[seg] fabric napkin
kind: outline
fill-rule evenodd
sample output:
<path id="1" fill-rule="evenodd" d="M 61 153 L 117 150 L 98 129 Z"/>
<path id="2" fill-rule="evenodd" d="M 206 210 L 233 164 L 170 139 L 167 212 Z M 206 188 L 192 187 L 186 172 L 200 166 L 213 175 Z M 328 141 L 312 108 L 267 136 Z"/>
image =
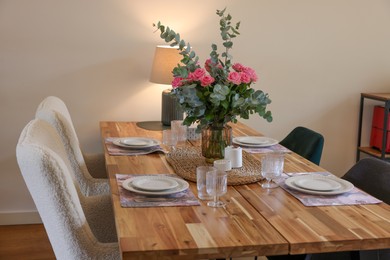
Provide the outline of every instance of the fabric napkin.
<path id="1" fill-rule="evenodd" d="M 306 206 L 326 206 L 349 205 L 374 204 L 382 203 L 382 201 L 370 195 L 356 187 L 355 187 L 350 191 L 342 194 L 336 195 L 321 195 L 309 194 L 298 191 L 293 189 L 289 187 L 285 184 L 285 180 L 291 176 L 294 176 L 308 174 L 319 174 L 325 176 L 332 174 L 328 172 L 307 172 L 305 173 L 291 173 L 283 174 L 281 178 L 277 183 L 285 190 L 300 201 Z"/>
<path id="2" fill-rule="evenodd" d="M 153 174 L 147 174 L 143 175 L 137 174 L 116 174 L 116 178 L 118 186 L 120 201 L 122 207 L 155 207 L 178 206 L 197 206 L 201 204 L 192 192 L 190 188 L 180 192 L 169 195 L 146 195 L 140 194 L 127 190 L 122 187 L 122 183 L 126 180 L 130 178 L 138 177 L 143 176 L 150 176 Z M 166 176 L 181 178 L 174 174 L 163 174 Z"/>
<path id="3" fill-rule="evenodd" d="M 156 152 L 160 152 L 165 153 L 164 149 L 159 145 L 146 148 L 138 149 L 129 149 L 122 147 L 117 146 L 112 142 L 120 138 L 111 137 L 107 137 L 109 138 L 105 138 L 105 144 L 110 155 L 118 156 L 137 155 L 143 155 L 152 153 Z"/>

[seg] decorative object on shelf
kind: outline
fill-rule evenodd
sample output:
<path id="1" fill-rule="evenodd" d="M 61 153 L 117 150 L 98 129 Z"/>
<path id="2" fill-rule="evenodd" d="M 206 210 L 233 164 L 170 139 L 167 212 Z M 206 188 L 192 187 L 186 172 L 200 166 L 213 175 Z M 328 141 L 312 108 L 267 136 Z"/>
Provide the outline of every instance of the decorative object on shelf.
<path id="1" fill-rule="evenodd" d="M 386 153 L 386 146 L 388 145 L 388 141 L 390 137 L 389 133 L 390 127 L 389 120 L 390 122 L 390 93 L 361 93 L 360 98 L 360 110 L 359 114 L 358 135 L 357 143 L 356 160 L 357 163 L 360 159 L 360 154 L 363 153 L 367 155 L 371 156 L 385 160 L 390 161 L 390 153 Z M 362 128 L 363 126 L 364 108 L 366 99 L 376 102 L 383 102 L 382 104 L 384 108 L 382 112 L 378 107 L 376 112 L 374 108 L 372 129 L 374 133 L 371 134 L 370 141 L 370 146 L 362 145 L 362 137 L 365 133 Z"/>
<path id="2" fill-rule="evenodd" d="M 218 48 L 216 44 L 211 45 L 212 50 L 209 57 L 202 68 L 199 62 L 199 58 L 188 43 L 183 40 L 180 35 L 170 28 L 163 25 L 159 22 L 154 25 L 160 33 L 160 37 L 173 46 L 177 46 L 182 56 L 181 64 L 178 64 L 173 70 L 172 95 L 178 98 L 179 103 L 186 114 L 184 124 L 189 126 L 194 122 L 198 123 L 198 130 L 208 127 L 212 129 L 221 129 L 219 133 L 213 135 L 223 137 L 222 126 L 224 126 L 229 122 L 237 123 L 237 116 L 247 120 L 250 114 L 257 114 L 269 122 L 273 121 L 271 112 L 267 110 L 267 105 L 271 103 L 268 95 L 261 90 L 256 90 L 251 88 L 251 84 L 255 83 L 258 78 L 255 71 L 251 68 L 238 63 L 232 64 L 232 57 L 229 52 L 233 45 L 232 39 L 238 36 L 240 23 L 232 24 L 232 16 L 229 14 L 225 14 L 226 7 L 224 10 L 217 10 L 217 14 L 220 18 L 220 34 L 222 38 L 224 50 L 221 55 L 217 52 Z M 225 147 L 231 145 L 231 139 L 224 140 L 220 139 L 206 145 L 202 145 L 203 149 L 210 150 L 202 152 L 210 163 L 214 159 L 220 159 L 224 157 L 224 151 Z M 216 151 L 221 150 L 221 155 L 214 158 L 215 153 L 210 151 Z"/>
<path id="3" fill-rule="evenodd" d="M 382 106 L 377 105 L 374 108 L 372 123 L 371 133 L 370 140 L 370 146 L 374 147 L 380 151 L 385 150 L 385 153 L 390 153 L 390 110 L 388 110 L 387 117 L 387 122 L 386 131 L 384 130 L 385 108 Z M 385 138 L 384 135 L 386 135 L 386 142 L 384 147 L 383 145 L 383 139 Z"/>

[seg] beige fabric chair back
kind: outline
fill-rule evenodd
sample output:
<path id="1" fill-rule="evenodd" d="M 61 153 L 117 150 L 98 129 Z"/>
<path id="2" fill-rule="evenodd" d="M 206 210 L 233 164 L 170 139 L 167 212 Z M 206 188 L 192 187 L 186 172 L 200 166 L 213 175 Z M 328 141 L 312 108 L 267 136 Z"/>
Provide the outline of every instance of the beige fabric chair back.
<path id="1" fill-rule="evenodd" d="M 65 145 L 66 151 L 74 172 L 78 174 L 73 177 L 77 180 L 84 195 L 88 196 L 102 194 L 110 194 L 108 180 L 98 179 L 92 177 L 86 165 L 80 146 L 78 138 L 76 133 L 68 110 L 64 102 L 57 97 L 49 96 L 42 101 L 38 107 L 36 113 L 36 117 L 45 120 L 55 128 L 60 136 L 64 145 Z M 100 167 L 104 169 L 104 166 Z"/>
<path id="2" fill-rule="evenodd" d="M 84 204 L 88 208 L 92 207 L 92 201 L 85 200 L 81 202 L 80 197 L 84 199 L 71 177 L 72 167 L 67 159 L 67 155 L 59 136 L 56 132 L 47 122 L 38 119 L 34 119 L 23 130 L 19 139 L 16 150 L 17 159 L 21 172 L 41 217 L 57 259 L 120 259 L 118 243 L 103 243 L 99 241 L 95 234 L 100 233 L 92 230 L 85 213 L 83 209 Z M 87 209 L 89 215 L 95 213 Z M 105 240 L 102 237 L 100 241 Z M 101 225 L 105 225 L 104 221 Z"/>

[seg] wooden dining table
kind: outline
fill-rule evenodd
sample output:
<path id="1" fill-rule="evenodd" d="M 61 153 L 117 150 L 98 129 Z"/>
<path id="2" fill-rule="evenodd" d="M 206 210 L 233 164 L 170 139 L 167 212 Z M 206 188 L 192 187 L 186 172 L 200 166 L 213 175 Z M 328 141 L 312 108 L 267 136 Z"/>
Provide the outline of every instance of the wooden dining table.
<path id="1" fill-rule="evenodd" d="M 248 184 L 229 186 L 227 192 L 221 199 L 227 204 L 222 208 L 209 208 L 206 201 L 200 201 L 200 205 L 176 207 L 121 207 L 116 174 L 176 174 L 163 153 L 154 153 L 146 155 L 126 156 L 111 156 L 104 144 L 106 165 L 109 178 L 118 240 L 123 259 L 202 259 L 253 256 L 318 253 L 361 250 L 383 249 L 390 248 L 390 206 L 383 202 L 374 204 L 327 206 L 306 206 L 285 190 L 280 187 L 272 189 L 263 189 L 260 182 Z M 161 140 L 162 132 L 148 130 L 138 127 L 136 122 L 118 122 L 102 121 L 100 126 L 103 143 L 109 137 L 146 137 Z M 284 171 L 300 173 L 311 172 L 326 172 L 326 170 L 290 151 L 285 157 Z M 259 132 L 242 123 L 232 124 L 234 136 L 262 136 Z M 189 188 L 196 197 L 197 191 L 196 183 L 189 181 Z M 249 154 L 259 161 L 264 154 L 259 153 Z M 199 145 L 199 142 L 188 141 L 186 145 Z"/>

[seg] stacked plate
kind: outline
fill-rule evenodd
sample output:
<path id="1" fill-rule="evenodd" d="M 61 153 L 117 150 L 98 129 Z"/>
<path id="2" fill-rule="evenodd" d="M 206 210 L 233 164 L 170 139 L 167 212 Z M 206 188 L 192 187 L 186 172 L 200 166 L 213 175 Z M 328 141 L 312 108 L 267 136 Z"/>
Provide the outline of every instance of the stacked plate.
<path id="1" fill-rule="evenodd" d="M 285 182 L 286 185 L 291 188 L 298 191 L 310 194 L 325 195 L 336 195 L 351 191 L 354 187 L 353 184 L 345 180 L 336 177 L 330 176 L 326 176 L 315 174 L 309 174 L 305 175 L 301 175 L 288 178 Z"/>
<path id="2" fill-rule="evenodd" d="M 189 186 L 188 182 L 184 180 L 178 178 L 161 175 L 152 176 L 148 175 L 149 176 L 143 176 L 132 178 L 126 180 L 122 183 L 122 187 L 127 190 L 141 194 L 148 195 L 167 195 L 177 193 L 186 190 Z"/>
<path id="3" fill-rule="evenodd" d="M 233 138 L 233 143 L 234 143 L 241 146 L 252 147 L 266 147 L 274 145 L 278 143 L 278 141 L 274 139 L 266 137 L 260 136 L 244 136 L 240 137 L 237 137 Z"/>
<path id="4" fill-rule="evenodd" d="M 114 144 L 118 146 L 123 148 L 134 149 L 144 149 L 160 145 L 160 141 L 151 138 L 137 137 L 127 137 L 125 138 L 119 138 L 114 140 L 113 143 Z"/>

